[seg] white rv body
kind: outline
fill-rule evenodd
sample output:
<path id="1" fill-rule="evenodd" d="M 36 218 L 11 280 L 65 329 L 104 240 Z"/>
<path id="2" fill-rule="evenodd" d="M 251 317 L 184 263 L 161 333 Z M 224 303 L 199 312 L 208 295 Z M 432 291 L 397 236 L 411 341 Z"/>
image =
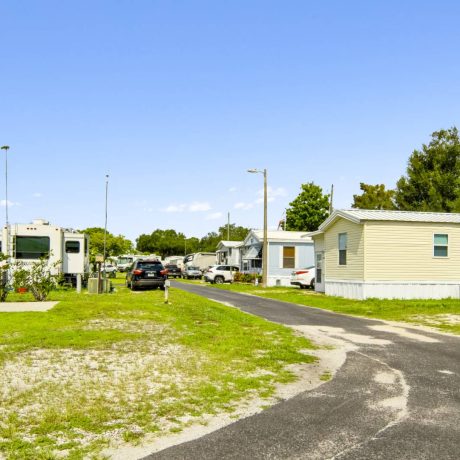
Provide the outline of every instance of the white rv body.
<path id="1" fill-rule="evenodd" d="M 199 252 L 192 254 L 186 255 L 183 260 L 184 264 L 186 267 L 190 266 L 197 267 L 201 270 L 204 270 L 210 266 L 216 264 L 216 253 L 206 252 Z"/>
<path id="2" fill-rule="evenodd" d="M 26 267 L 32 263 L 38 261 L 41 257 L 49 255 L 48 265 L 50 266 L 52 275 L 63 274 L 66 280 L 75 284 L 77 275 L 81 275 L 84 280 L 89 275 L 89 236 L 72 230 L 52 225 L 42 219 L 38 219 L 29 224 L 12 224 L 3 227 L 2 236 L 1 252 L 9 256 L 13 262 L 22 262 Z"/>

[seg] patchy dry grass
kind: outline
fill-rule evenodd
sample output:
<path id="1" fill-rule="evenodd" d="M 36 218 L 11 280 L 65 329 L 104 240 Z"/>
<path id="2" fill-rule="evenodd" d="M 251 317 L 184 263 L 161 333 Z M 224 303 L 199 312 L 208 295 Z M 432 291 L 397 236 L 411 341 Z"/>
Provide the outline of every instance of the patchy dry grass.
<path id="1" fill-rule="evenodd" d="M 288 366 L 293 364 L 313 362 L 314 358 L 305 352 L 313 346 L 308 340 L 294 335 L 291 330 L 190 294 L 172 289 L 170 293 L 171 304 L 165 305 L 161 291 L 131 292 L 121 286 L 117 293 L 95 296 L 65 292 L 53 293 L 52 300 L 60 300 L 58 306 L 46 313 L 0 313 L 0 450 L 7 459 L 103 458 L 101 452 L 105 447 L 140 443 L 145 435 L 162 434 L 179 431 L 205 414 L 213 414 L 224 411 L 231 412 L 242 399 L 271 396 L 277 384 L 293 381 L 294 377 Z"/>

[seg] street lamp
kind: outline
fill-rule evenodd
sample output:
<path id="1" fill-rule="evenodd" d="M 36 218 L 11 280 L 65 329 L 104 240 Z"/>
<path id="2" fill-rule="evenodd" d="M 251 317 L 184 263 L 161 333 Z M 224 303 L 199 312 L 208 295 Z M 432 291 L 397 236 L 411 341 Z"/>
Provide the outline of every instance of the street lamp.
<path id="1" fill-rule="evenodd" d="M 6 242 L 5 246 L 7 257 L 11 256 L 10 255 L 9 250 L 9 229 L 8 206 L 8 159 L 7 161 L 8 150 L 11 148 L 7 145 L 1 146 L 1 150 L 5 150 L 5 203 L 6 225 Z"/>
<path id="2" fill-rule="evenodd" d="M 107 292 L 107 283 L 106 262 L 106 245 L 107 223 L 107 213 L 108 191 L 108 183 L 109 175 L 106 175 L 105 194 L 105 216 L 104 237 L 104 241 L 103 256 L 104 278 L 104 291 Z"/>
<path id="3" fill-rule="evenodd" d="M 262 268 L 262 287 L 267 287 L 268 273 L 268 248 L 267 225 L 267 169 L 260 170 L 253 168 L 246 171 L 252 173 L 259 173 L 263 174 L 264 178 L 264 224 L 263 233 Z"/>

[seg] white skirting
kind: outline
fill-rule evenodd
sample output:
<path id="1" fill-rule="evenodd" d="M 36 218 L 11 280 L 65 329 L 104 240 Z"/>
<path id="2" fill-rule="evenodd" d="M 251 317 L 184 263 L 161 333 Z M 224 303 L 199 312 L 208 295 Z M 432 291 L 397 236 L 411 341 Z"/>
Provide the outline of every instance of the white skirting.
<path id="1" fill-rule="evenodd" d="M 267 279 L 267 284 L 269 287 L 274 286 L 290 286 L 291 288 L 290 280 L 290 276 L 276 275 L 269 275 Z"/>
<path id="2" fill-rule="evenodd" d="M 367 281 L 367 282 L 355 280 L 325 280 L 325 294 L 330 295 L 354 299 L 380 298 L 395 299 L 431 299 L 454 298 L 460 298 L 460 281 L 456 282 L 445 282 L 439 281 L 435 282 L 421 281 L 400 281 L 396 282 L 382 281 Z"/>

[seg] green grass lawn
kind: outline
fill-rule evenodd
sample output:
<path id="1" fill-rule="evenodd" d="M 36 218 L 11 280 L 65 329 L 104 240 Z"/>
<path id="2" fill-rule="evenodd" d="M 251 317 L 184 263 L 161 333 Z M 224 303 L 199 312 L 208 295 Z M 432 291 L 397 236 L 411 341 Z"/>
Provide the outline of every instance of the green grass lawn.
<path id="1" fill-rule="evenodd" d="M 102 458 L 100 452 L 105 447 L 123 442 L 136 443 L 152 433 L 162 434 L 179 431 L 202 415 L 234 410 L 238 402 L 251 397 L 270 397 L 277 384 L 290 382 L 296 378 L 286 367 L 295 363 L 312 363 L 315 359 L 305 351 L 314 347 L 309 341 L 296 335 L 289 329 L 191 294 L 170 289 L 170 304 L 166 304 L 161 290 L 132 292 L 123 286 L 123 275 L 114 280 L 116 293 L 99 295 L 77 294 L 72 291 L 54 291 L 48 299 L 61 301 L 56 307 L 46 313 L 0 313 L 0 450 L 7 459 Z M 11 294 L 7 301 L 30 300 L 26 295 Z"/>
<path id="2" fill-rule="evenodd" d="M 406 322 L 429 326 L 453 333 L 460 334 L 460 299 L 429 300 L 394 300 L 368 299 L 362 301 L 329 296 L 309 290 L 305 290 L 294 287 L 275 287 L 267 288 L 246 284 L 233 283 L 233 284 L 216 285 L 206 284 L 211 287 L 245 293 L 333 311 L 341 313 L 372 318 Z"/>

